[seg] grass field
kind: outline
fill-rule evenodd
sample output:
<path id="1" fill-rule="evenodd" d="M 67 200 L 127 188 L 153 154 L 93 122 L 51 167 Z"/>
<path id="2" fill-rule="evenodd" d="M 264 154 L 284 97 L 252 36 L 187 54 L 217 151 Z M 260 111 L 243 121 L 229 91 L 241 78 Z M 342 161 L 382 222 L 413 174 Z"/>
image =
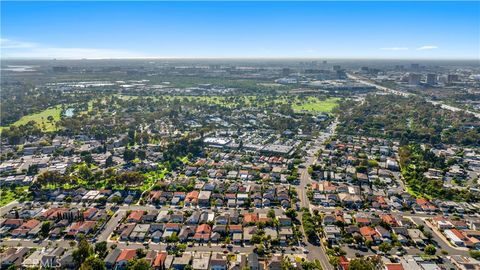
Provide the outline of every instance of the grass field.
<path id="1" fill-rule="evenodd" d="M 216 96 L 172 96 L 166 95 L 162 97 L 169 100 L 176 99 L 180 99 L 218 105 L 228 107 L 234 107 L 240 104 L 246 106 L 261 106 L 268 102 L 276 104 L 282 104 L 291 103 L 294 110 L 299 111 L 321 112 L 330 113 L 338 104 L 339 98 L 330 98 L 322 100 L 322 99 L 315 97 L 309 97 L 305 99 L 302 99 L 298 97 L 286 96 L 279 96 L 272 100 L 268 97 L 263 98 L 262 96 L 238 96 L 234 97 Z M 125 99 L 138 98 L 137 96 L 117 95 L 119 98 Z"/>
<path id="2" fill-rule="evenodd" d="M 1 190 L 0 201 L 0 206 L 3 206 L 11 202 L 15 199 L 15 193 L 8 189 L 3 189 Z"/>
<path id="3" fill-rule="evenodd" d="M 20 199 L 27 194 L 28 187 L 27 186 L 24 186 L 20 187 L 16 187 L 15 190 L 10 189 L 5 187 L 0 190 L 0 207 L 1 207 L 15 200 L 19 200 Z"/>
<path id="4" fill-rule="evenodd" d="M 328 113 L 332 111 L 338 104 L 339 98 L 330 98 L 325 100 L 321 100 L 315 97 L 309 97 L 307 100 L 298 102 L 296 101 L 292 106 L 293 109 L 298 111 L 302 110 L 314 112 L 321 112 Z"/>
<path id="5" fill-rule="evenodd" d="M 38 113 L 31 114 L 23 117 L 11 125 L 16 126 L 23 125 L 31 121 L 35 121 L 37 124 L 42 130 L 43 131 L 47 132 L 51 131 L 55 131 L 56 129 L 55 123 L 60 120 L 61 109 L 60 105 L 55 107 L 51 108 L 45 110 Z M 53 121 L 48 121 L 48 120 L 49 115 L 53 117 Z M 6 127 L 1 127 L 1 129 L 8 128 Z"/>
<path id="6" fill-rule="evenodd" d="M 174 99 L 180 99 L 218 105 L 227 107 L 242 106 L 263 106 L 267 104 L 283 104 L 290 103 L 295 111 L 308 111 L 316 113 L 330 113 L 338 104 L 339 98 L 329 98 L 324 100 L 314 97 L 303 98 L 288 96 L 279 96 L 272 99 L 271 97 L 253 96 L 238 96 L 234 97 L 216 96 L 171 96 L 167 95 L 163 97 L 169 100 Z M 16 126 L 25 124 L 31 121 L 35 121 L 40 128 L 45 132 L 56 131 L 57 129 L 55 123 L 60 120 L 61 114 L 61 106 L 56 106 L 34 114 L 24 116 L 11 125 Z M 125 100 L 139 98 L 138 96 L 120 95 L 116 95 L 116 96 Z M 93 110 L 93 101 L 88 102 L 88 111 L 79 113 L 86 113 Z M 49 116 L 53 116 L 53 121 L 48 121 Z M 0 127 L 0 131 L 6 127 Z"/>

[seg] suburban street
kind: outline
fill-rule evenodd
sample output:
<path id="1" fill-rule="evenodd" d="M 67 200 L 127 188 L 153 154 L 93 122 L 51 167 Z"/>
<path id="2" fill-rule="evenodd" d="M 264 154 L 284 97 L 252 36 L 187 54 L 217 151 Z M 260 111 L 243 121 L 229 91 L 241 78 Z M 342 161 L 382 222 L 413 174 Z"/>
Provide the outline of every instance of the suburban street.
<path id="1" fill-rule="evenodd" d="M 468 256 L 468 249 L 453 247 L 443 235 L 437 230 L 432 230 L 428 225 L 425 220 L 425 217 L 421 217 L 416 215 L 414 216 L 404 216 L 411 219 L 415 224 L 419 225 L 423 225 L 425 231 L 429 231 L 431 233 L 433 241 L 443 250 L 447 251 L 449 255 L 457 255 Z"/>
<path id="2" fill-rule="evenodd" d="M 12 209 L 15 207 L 20 205 L 20 204 L 17 200 L 13 201 L 5 205 L 0 208 L 0 215 L 2 216 L 6 213 L 7 213 Z"/>
<path id="3" fill-rule="evenodd" d="M 320 148 L 323 143 L 334 134 L 337 126 L 337 121 L 335 120 L 327 130 L 327 132 L 320 135 L 315 142 L 315 143 L 308 153 L 303 164 L 303 168 L 299 168 L 300 179 L 300 183 L 297 190 L 298 196 L 300 203 L 301 208 L 306 208 L 310 210 L 310 203 L 306 194 L 307 185 L 311 183 L 311 178 L 308 172 L 308 167 L 314 163 L 315 159 L 315 155 Z M 316 259 L 320 262 L 323 269 L 326 270 L 334 270 L 333 266 L 329 263 L 329 259 L 325 252 L 325 248 L 321 240 L 319 246 L 311 244 L 306 239 L 305 244 L 305 249 L 309 251 L 308 255 L 309 259 Z M 305 239 L 308 237 L 306 236 L 302 225 L 301 229 Z"/>

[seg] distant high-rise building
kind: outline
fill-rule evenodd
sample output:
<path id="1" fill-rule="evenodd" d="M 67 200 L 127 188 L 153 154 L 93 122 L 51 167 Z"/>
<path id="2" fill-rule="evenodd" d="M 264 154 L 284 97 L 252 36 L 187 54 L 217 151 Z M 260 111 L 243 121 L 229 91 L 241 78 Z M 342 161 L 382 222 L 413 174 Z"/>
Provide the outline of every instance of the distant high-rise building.
<path id="1" fill-rule="evenodd" d="M 53 66 L 52 68 L 53 72 L 66 72 L 68 71 L 68 67 L 64 66 Z"/>
<path id="2" fill-rule="evenodd" d="M 341 66 L 339 65 L 334 65 L 333 68 L 334 72 L 335 71 L 341 70 Z"/>
<path id="3" fill-rule="evenodd" d="M 338 70 L 337 69 L 336 74 L 337 79 L 338 79 L 342 80 L 347 79 L 347 75 L 345 71 L 346 70 Z"/>
<path id="4" fill-rule="evenodd" d="M 292 73 L 291 72 L 290 68 L 283 68 L 282 71 L 282 76 L 288 76 Z"/>
<path id="5" fill-rule="evenodd" d="M 427 74 L 426 83 L 430 85 L 435 85 L 437 82 L 437 75 L 435 74 Z"/>
<path id="6" fill-rule="evenodd" d="M 420 74 L 412 73 L 410 73 L 409 76 L 408 81 L 410 86 L 411 85 L 416 85 L 420 84 L 421 76 Z"/>
<path id="7" fill-rule="evenodd" d="M 411 70 L 418 71 L 420 68 L 419 64 L 417 63 L 412 63 L 411 66 Z"/>
<path id="8" fill-rule="evenodd" d="M 447 79 L 447 83 L 450 84 L 456 82 L 460 81 L 459 80 L 459 76 L 456 74 L 448 74 Z"/>

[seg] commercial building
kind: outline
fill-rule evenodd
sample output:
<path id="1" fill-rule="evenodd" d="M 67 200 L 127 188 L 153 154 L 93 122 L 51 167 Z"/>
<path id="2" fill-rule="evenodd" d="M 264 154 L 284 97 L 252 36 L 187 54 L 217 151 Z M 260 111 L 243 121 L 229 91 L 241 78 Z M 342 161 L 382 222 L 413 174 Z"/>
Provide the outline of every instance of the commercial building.
<path id="1" fill-rule="evenodd" d="M 414 73 L 410 73 L 409 76 L 408 81 L 409 85 L 416 85 L 420 84 L 421 76 L 420 74 Z"/>
<path id="2" fill-rule="evenodd" d="M 426 83 L 430 85 L 435 85 L 437 82 L 437 75 L 435 74 L 427 74 L 427 76 Z"/>

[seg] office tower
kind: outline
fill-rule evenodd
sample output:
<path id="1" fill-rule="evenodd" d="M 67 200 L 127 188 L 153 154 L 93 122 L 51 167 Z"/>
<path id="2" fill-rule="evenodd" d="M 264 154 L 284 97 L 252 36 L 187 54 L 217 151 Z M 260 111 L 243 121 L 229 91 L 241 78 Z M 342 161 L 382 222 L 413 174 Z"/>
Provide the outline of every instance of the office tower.
<path id="1" fill-rule="evenodd" d="M 421 79 L 421 75 L 419 74 L 414 73 L 410 73 L 409 76 L 409 85 L 417 85 L 419 84 Z"/>
<path id="2" fill-rule="evenodd" d="M 426 83 L 430 85 L 435 85 L 437 82 L 437 75 L 435 74 L 427 74 L 427 76 Z"/>
<path id="3" fill-rule="evenodd" d="M 460 81 L 459 80 L 459 76 L 456 74 L 448 74 L 447 79 L 447 83 L 450 84 L 456 82 Z"/>
<path id="4" fill-rule="evenodd" d="M 68 71 L 68 67 L 64 66 L 53 66 L 52 69 L 53 73 L 54 72 L 64 73 Z"/>

